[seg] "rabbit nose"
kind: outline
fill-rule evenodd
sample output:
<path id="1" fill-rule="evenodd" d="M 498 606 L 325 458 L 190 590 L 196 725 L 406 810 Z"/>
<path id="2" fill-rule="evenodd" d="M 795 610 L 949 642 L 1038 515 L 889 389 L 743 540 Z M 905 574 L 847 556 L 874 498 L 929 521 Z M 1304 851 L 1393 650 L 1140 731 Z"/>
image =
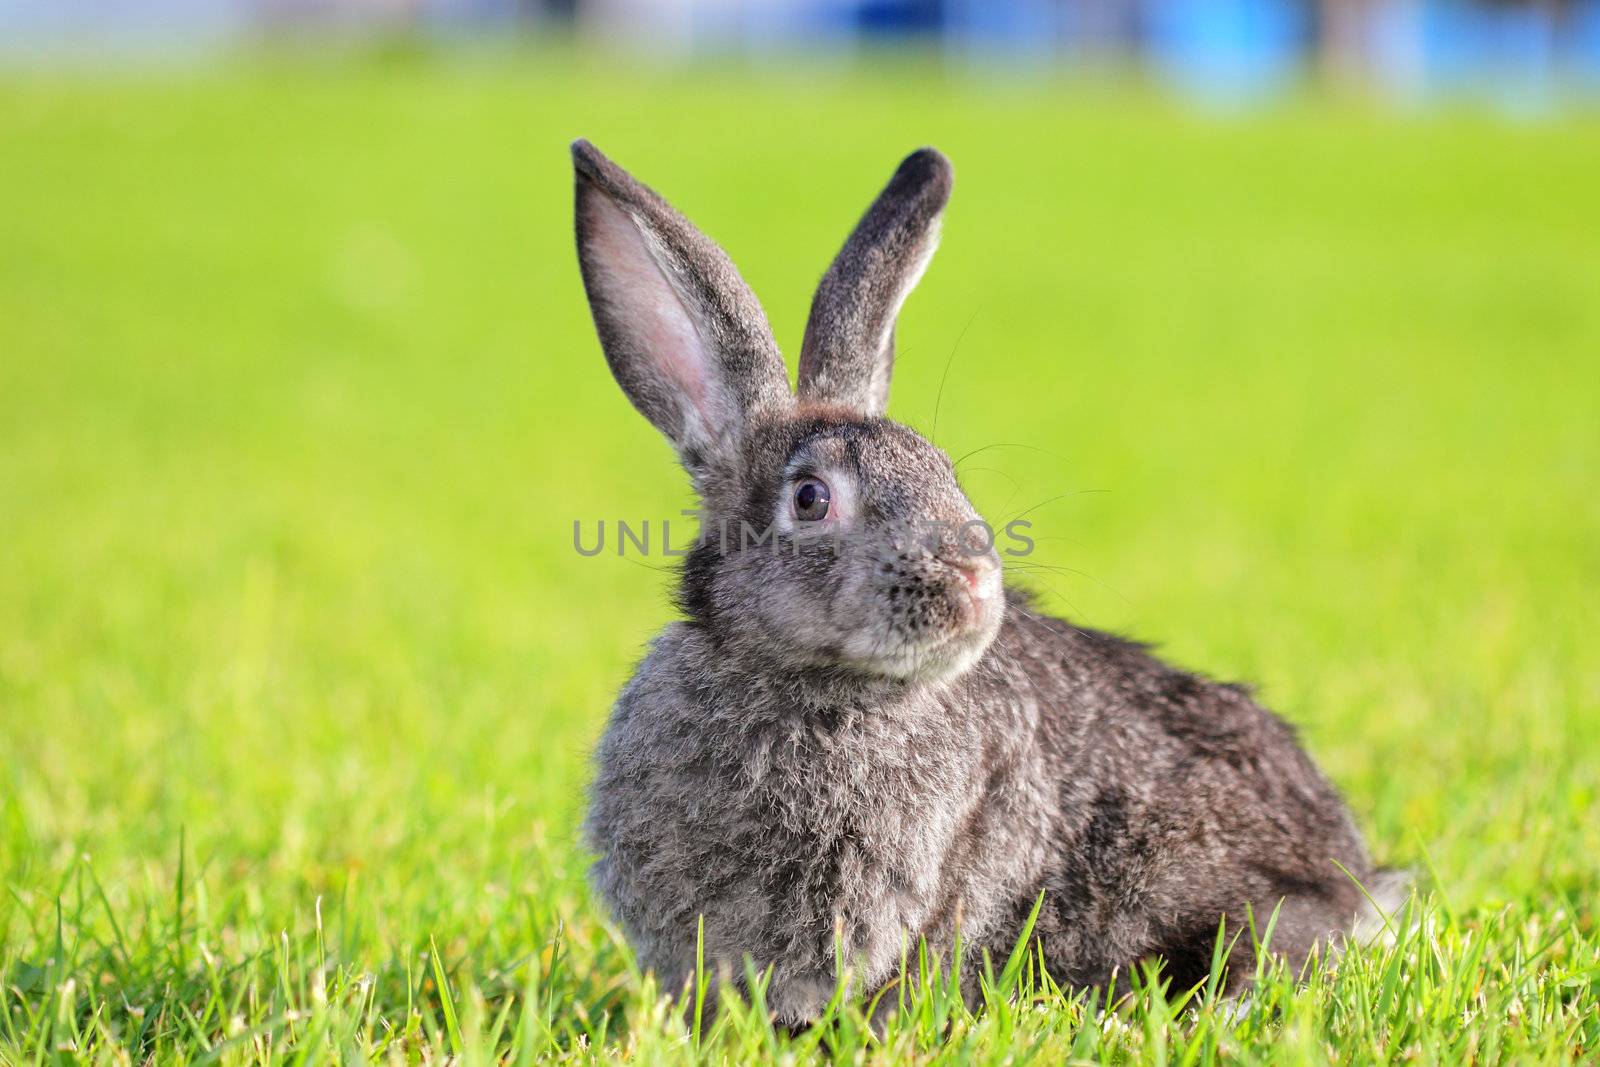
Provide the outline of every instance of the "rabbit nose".
<path id="1" fill-rule="evenodd" d="M 975 601 L 984 601 L 993 596 L 999 587 L 998 568 L 992 559 L 985 557 L 969 557 L 955 564 L 956 568 L 965 580 L 969 593 Z"/>

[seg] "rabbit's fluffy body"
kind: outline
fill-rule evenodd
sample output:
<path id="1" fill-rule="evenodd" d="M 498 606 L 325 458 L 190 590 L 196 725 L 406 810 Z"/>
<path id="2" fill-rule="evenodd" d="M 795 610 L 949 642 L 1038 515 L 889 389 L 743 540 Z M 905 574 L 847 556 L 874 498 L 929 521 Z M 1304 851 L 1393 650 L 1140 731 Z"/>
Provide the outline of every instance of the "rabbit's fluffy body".
<path id="1" fill-rule="evenodd" d="M 660 636 L 619 702 L 602 744 L 588 835 L 602 853 L 594 883 L 619 918 L 642 963 L 674 987 L 695 969 L 697 917 L 704 914 L 706 958 L 738 975 L 743 956 L 774 970 L 767 1003 L 782 1022 L 814 1019 L 836 987 L 836 943 L 866 989 L 898 973 L 904 934 L 948 951 L 957 921 L 969 950 L 1006 958 L 1041 890 L 1045 898 L 1036 926 L 1056 980 L 1092 987 L 1135 960 L 1159 953 L 1181 988 L 1205 977 L 1221 915 L 1241 930 L 1249 903 L 1262 924 L 1282 899 L 1272 945 L 1298 963 L 1316 940 L 1340 931 L 1355 918 L 1363 898 L 1330 859 L 1360 876 L 1369 873 L 1364 847 L 1330 786 L 1301 753 L 1289 729 L 1242 692 L 1165 666 L 1135 645 L 1043 616 L 1014 599 L 995 642 L 973 668 L 947 683 L 928 685 L 754 673 L 699 625 L 676 623 Z"/>
<path id="2" fill-rule="evenodd" d="M 694 970 L 700 917 L 713 974 L 773 969 L 766 1002 L 782 1023 L 816 1019 L 845 970 L 868 993 L 893 977 L 918 938 L 947 953 L 959 928 L 969 961 L 1009 952 L 1042 894 L 1036 931 L 1057 981 L 1095 987 L 1142 958 L 1158 955 L 1181 988 L 1205 978 L 1221 921 L 1233 932 L 1279 913 L 1271 948 L 1293 964 L 1350 929 L 1364 899 L 1354 881 L 1377 876 L 1342 800 L 1299 747 L 1292 730 L 1239 688 L 1166 666 L 1139 645 L 1037 613 L 1022 594 L 1001 590 L 999 552 L 951 535 L 977 518 L 944 454 L 912 430 L 884 419 L 895 313 L 930 256 L 949 185 L 949 165 L 928 149 L 909 158 L 859 225 L 820 287 L 802 351 L 799 396 L 793 396 L 760 309 L 724 255 L 658 198 L 582 141 L 577 146 L 579 259 L 607 358 L 629 398 L 673 441 L 702 495 L 705 537 L 685 561 L 679 596 L 687 618 L 661 633 L 618 702 L 599 748 L 586 836 L 598 854 L 593 881 L 644 964 L 675 992 Z M 1247 934 L 1230 959 L 1230 985 L 1246 978 L 1254 949 Z M 795 486 L 820 483 L 833 497 L 819 520 Z"/>

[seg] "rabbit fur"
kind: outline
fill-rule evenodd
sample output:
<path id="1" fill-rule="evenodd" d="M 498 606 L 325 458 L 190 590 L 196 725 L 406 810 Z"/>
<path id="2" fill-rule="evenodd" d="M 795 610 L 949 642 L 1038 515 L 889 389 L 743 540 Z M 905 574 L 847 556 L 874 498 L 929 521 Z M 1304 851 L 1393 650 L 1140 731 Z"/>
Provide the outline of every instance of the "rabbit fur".
<path id="1" fill-rule="evenodd" d="M 1157 956 L 1179 990 L 1207 978 L 1220 924 L 1233 933 L 1278 912 L 1270 949 L 1296 967 L 1321 946 L 1335 947 L 1370 906 L 1358 881 L 1398 893 L 1399 877 L 1376 869 L 1342 799 L 1299 746 L 1293 729 L 1253 700 L 1248 690 L 1166 665 L 1141 645 L 1048 616 L 1003 583 L 997 549 L 950 533 L 978 520 L 946 455 L 913 430 L 885 418 L 896 315 L 933 253 L 953 171 L 932 148 L 909 155 L 857 226 L 818 287 L 805 332 L 794 392 L 761 307 L 724 252 L 660 198 L 583 140 L 574 144 L 578 261 L 605 357 L 628 399 L 671 441 L 701 497 L 704 536 L 684 560 L 678 597 L 685 617 L 659 634 L 618 700 L 598 748 L 585 837 L 596 854 L 591 880 L 643 964 L 673 993 L 694 973 L 700 919 L 710 971 L 738 984 L 748 963 L 772 973 L 765 1000 L 777 1021 L 797 1027 L 818 1018 L 845 972 L 856 990 L 870 994 L 898 975 L 906 944 L 948 954 L 958 931 L 968 961 L 1008 955 L 1042 894 L 1034 933 L 1057 982 L 1098 988 L 1138 961 Z M 1237 991 L 1256 958 L 1246 935 L 1227 958 L 1226 987 Z M 832 495 L 823 519 L 809 520 L 819 489 L 813 481 Z M 753 545 L 728 529 L 767 533 Z"/>

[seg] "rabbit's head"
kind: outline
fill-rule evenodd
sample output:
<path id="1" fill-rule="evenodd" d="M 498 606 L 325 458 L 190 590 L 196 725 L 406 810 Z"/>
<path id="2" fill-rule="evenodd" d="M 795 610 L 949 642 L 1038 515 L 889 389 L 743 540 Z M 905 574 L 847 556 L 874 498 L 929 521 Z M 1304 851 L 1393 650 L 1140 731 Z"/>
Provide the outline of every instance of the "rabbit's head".
<path id="1" fill-rule="evenodd" d="M 948 160 L 930 148 L 909 155 L 859 223 L 818 287 L 803 340 L 797 391 L 790 391 L 786 370 L 760 305 L 724 252 L 657 196 L 586 142 L 575 142 L 577 240 L 581 270 L 602 347 L 614 376 L 637 409 L 672 442 L 702 497 L 701 539 L 685 561 L 681 599 L 688 613 L 733 655 L 796 671 L 824 670 L 919 682 L 949 677 L 972 663 L 992 640 L 1005 610 L 993 537 L 963 493 L 947 455 L 914 431 L 883 417 L 892 367 L 895 317 L 933 254 L 952 176 Z"/>

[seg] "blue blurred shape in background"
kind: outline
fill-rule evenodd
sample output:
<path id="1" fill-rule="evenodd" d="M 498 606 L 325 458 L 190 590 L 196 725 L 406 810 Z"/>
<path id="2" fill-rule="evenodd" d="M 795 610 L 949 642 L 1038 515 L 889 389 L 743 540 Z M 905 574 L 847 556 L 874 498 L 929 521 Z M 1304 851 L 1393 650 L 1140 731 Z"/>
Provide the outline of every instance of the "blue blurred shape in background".
<path id="1" fill-rule="evenodd" d="M 258 37 L 290 36 L 298 40 L 377 33 L 534 36 L 556 32 L 653 52 L 669 59 L 741 51 L 768 57 L 788 52 L 848 52 L 860 46 L 908 45 L 942 52 L 996 70 L 1028 75 L 1045 70 L 1127 67 L 1147 70 L 1168 86 L 1204 104 L 1228 107 L 1281 95 L 1314 74 L 1369 87 L 1410 105 L 1460 99 L 1486 101 L 1514 115 L 1535 116 L 1600 90 L 1600 0 L 745 0 L 0 0 L 0 56 L 10 62 L 50 63 L 86 53 L 157 53 Z"/>
<path id="2" fill-rule="evenodd" d="M 1313 13 L 1307 6 L 1283 0 L 1157 0 L 1148 5 L 1147 49 L 1165 78 L 1189 94 L 1213 104 L 1234 104 L 1283 88 L 1297 78 L 1310 40 Z"/>

